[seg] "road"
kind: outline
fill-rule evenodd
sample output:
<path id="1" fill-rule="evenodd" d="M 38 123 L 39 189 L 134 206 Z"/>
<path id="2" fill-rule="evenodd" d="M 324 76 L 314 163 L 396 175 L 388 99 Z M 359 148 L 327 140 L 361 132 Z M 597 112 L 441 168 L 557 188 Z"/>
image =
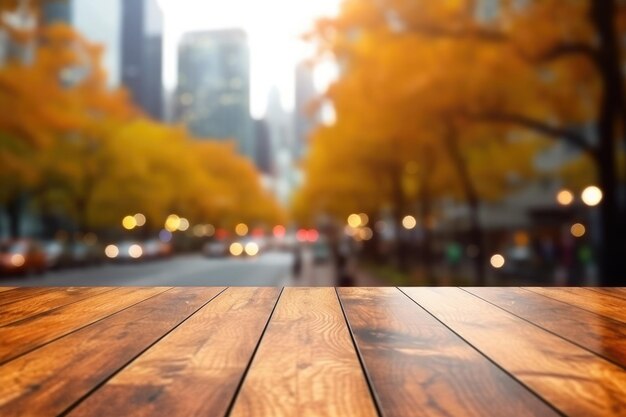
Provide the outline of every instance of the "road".
<path id="1" fill-rule="evenodd" d="M 128 264 L 108 264 L 97 267 L 51 271 L 41 276 L 35 276 L 0 278 L 0 286 L 282 286 L 294 284 L 291 275 L 293 257 L 291 253 L 268 252 L 254 258 L 206 258 L 199 254 L 177 256 L 170 259 Z"/>

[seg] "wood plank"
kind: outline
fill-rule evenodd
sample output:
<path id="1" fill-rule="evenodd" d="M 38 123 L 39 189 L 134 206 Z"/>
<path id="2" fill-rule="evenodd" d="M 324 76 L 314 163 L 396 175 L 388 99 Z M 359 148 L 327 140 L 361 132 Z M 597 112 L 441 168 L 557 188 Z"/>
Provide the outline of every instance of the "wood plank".
<path id="1" fill-rule="evenodd" d="M 524 287 L 524 289 L 534 292 L 589 311 L 626 323 L 626 301 L 620 299 L 612 296 L 596 292 L 583 288 L 551 288 L 529 287 Z"/>
<path id="2" fill-rule="evenodd" d="M 65 288 L 59 288 L 57 291 L 38 294 L 27 299 L 3 305 L 0 311 L 0 326 L 16 321 L 66 305 L 106 292 L 110 291 L 114 288 L 100 287 L 69 287 Z"/>
<path id="3" fill-rule="evenodd" d="M 586 288 L 593 291 L 599 292 L 603 294 L 613 296 L 619 298 L 623 300 L 626 300 L 626 288 L 619 287 L 609 288 L 601 288 L 595 287 L 591 288 Z"/>
<path id="4" fill-rule="evenodd" d="M 557 416 L 556 412 L 523 386 L 440 323 L 396 288 L 340 288 L 339 294 L 374 389 L 377 394 L 382 412 L 386 417 L 437 416 Z"/>
<path id="5" fill-rule="evenodd" d="M 496 363 L 506 370 L 567 416 L 623 416 L 626 412 L 626 370 L 553 334 L 549 333 L 458 288 L 407 288 L 403 289 L 410 297 Z"/>
<path id="6" fill-rule="evenodd" d="M 376 416 L 377 412 L 334 289 L 330 288 L 285 288 L 249 370 L 230 416 L 235 417 L 253 416 L 257 417 L 306 416 Z"/>
<path id="7" fill-rule="evenodd" d="M 189 416 L 196 415 L 217 416 L 224 415 L 238 387 L 280 293 L 280 288 L 230 288 L 141 356 L 73 410 L 69 415 L 93 417 L 102 416 Z"/>
<path id="8" fill-rule="evenodd" d="M 518 288 L 475 288 L 464 288 L 467 291 L 562 337 L 616 363 L 621 366 L 626 367 L 626 324 L 531 292 Z"/>
<path id="9" fill-rule="evenodd" d="M 35 295 L 54 292 L 58 290 L 57 288 L 47 287 L 24 287 L 20 288 L 14 288 L 4 292 L 0 293 L 0 305 L 4 305 L 10 303 L 22 300 L 25 300 Z"/>
<path id="10" fill-rule="evenodd" d="M 27 352 L 78 329 L 151 297 L 168 290 L 168 288 L 118 288 L 111 291 L 68 305 L 14 322 L 0 328 L 0 364 L 4 363 Z"/>
<path id="11" fill-rule="evenodd" d="M 221 288 L 176 288 L 148 299 L 103 320 L 81 329 L 65 337 L 18 358 L 0 367 L 0 413 L 3 417 L 22 416 L 58 416 L 97 387 L 205 304 L 220 292 Z"/>
<path id="12" fill-rule="evenodd" d="M 0 287 L 0 293 L 3 292 L 15 289 L 17 287 Z"/>

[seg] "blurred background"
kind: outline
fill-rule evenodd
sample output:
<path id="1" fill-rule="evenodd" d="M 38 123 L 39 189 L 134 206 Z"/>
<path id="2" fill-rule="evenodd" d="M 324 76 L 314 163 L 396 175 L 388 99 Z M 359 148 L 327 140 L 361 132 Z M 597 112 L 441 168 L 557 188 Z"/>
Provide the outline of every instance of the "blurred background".
<path id="1" fill-rule="evenodd" d="M 626 281 L 626 89 L 626 0 L 557 0 L 229 0 L 0 0 L 0 285 L 624 285 Z"/>

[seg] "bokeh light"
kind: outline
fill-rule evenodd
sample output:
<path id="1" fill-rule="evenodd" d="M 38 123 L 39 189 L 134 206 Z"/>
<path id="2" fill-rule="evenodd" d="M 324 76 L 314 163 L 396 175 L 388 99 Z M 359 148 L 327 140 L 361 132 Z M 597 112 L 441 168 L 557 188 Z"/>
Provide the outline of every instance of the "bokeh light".
<path id="1" fill-rule="evenodd" d="M 248 234 L 249 229 L 247 225 L 243 223 L 240 223 L 236 225 L 235 229 L 235 233 L 239 236 L 244 236 Z"/>
<path id="2" fill-rule="evenodd" d="M 259 252 L 259 247 L 257 243 L 253 242 L 248 242 L 245 246 L 245 250 L 246 254 L 250 256 L 254 256 L 258 254 Z"/>
<path id="3" fill-rule="evenodd" d="M 567 206 L 573 203 L 574 197 L 574 195 L 570 190 L 564 189 L 558 192 L 556 197 L 558 204 L 565 206 Z"/>
<path id="4" fill-rule="evenodd" d="M 372 229 L 368 227 L 365 227 L 361 229 L 359 235 L 361 239 L 366 241 L 372 239 L 373 235 L 373 233 Z"/>
<path id="5" fill-rule="evenodd" d="M 586 229 L 584 225 L 580 223 L 576 223 L 571 226 L 570 231 L 572 235 L 573 236 L 579 238 L 585 235 L 586 231 Z"/>
<path id="6" fill-rule="evenodd" d="M 318 231 L 314 229 L 311 229 L 307 231 L 307 235 L 306 240 L 309 242 L 316 242 L 319 238 L 319 233 Z"/>
<path id="7" fill-rule="evenodd" d="M 129 247 L 128 252 L 129 256 L 132 258 L 136 259 L 142 256 L 143 252 L 143 250 L 141 246 L 137 244 L 134 244 Z"/>
<path id="8" fill-rule="evenodd" d="M 527 246 L 530 242 L 530 238 L 527 232 L 523 231 L 519 231 L 514 234 L 514 241 L 516 246 L 521 247 Z"/>
<path id="9" fill-rule="evenodd" d="M 501 268 L 504 266 L 505 262 L 505 257 L 500 254 L 495 254 L 491 256 L 490 261 L 491 266 L 497 269 Z"/>
<path id="10" fill-rule="evenodd" d="M 417 222 L 414 216 L 408 215 L 403 218 L 402 223 L 403 227 L 408 230 L 414 229 L 416 227 L 417 223 Z"/>
<path id="11" fill-rule="evenodd" d="M 172 237 L 172 232 L 164 229 L 159 232 L 159 240 L 165 243 L 167 243 L 171 241 Z"/>
<path id="12" fill-rule="evenodd" d="M 136 220 L 134 216 L 125 216 L 122 221 L 122 225 L 125 229 L 130 230 L 134 229 L 137 225 L 137 224 Z"/>
<path id="13" fill-rule="evenodd" d="M 364 213 L 360 213 L 359 216 L 360 222 L 360 226 L 366 226 L 369 222 L 369 217 L 368 215 Z"/>
<path id="14" fill-rule="evenodd" d="M 195 237 L 201 237 L 205 235 L 205 229 L 204 225 L 196 225 L 192 228 L 192 232 Z"/>
<path id="15" fill-rule="evenodd" d="M 284 238 L 286 234 L 286 230 L 284 226 L 280 225 L 276 225 L 273 229 L 273 233 L 274 237 L 279 238 Z"/>
<path id="16" fill-rule="evenodd" d="M 357 214 L 352 214 L 348 216 L 347 222 L 350 227 L 355 228 L 359 227 L 361 224 L 361 217 Z"/>
<path id="17" fill-rule="evenodd" d="M 177 231 L 180 225 L 180 220 L 181 220 L 179 216 L 174 214 L 170 214 L 167 218 L 165 222 L 165 229 L 170 232 L 174 232 Z"/>
<path id="18" fill-rule="evenodd" d="M 25 257 L 21 254 L 13 254 L 10 259 L 11 264 L 16 267 L 20 267 L 24 265 L 25 263 Z"/>
<path id="19" fill-rule="evenodd" d="M 603 195 L 602 190 L 596 186 L 588 186 L 582 191 L 581 198 L 584 204 L 588 206 L 596 206 L 602 201 Z"/>
<path id="20" fill-rule="evenodd" d="M 308 233 L 306 229 L 299 229 L 296 233 L 296 238 L 298 242 L 306 242 L 308 238 Z"/>
<path id="21" fill-rule="evenodd" d="M 136 223 L 137 224 L 135 225 L 140 227 L 145 225 L 146 223 L 146 219 L 145 215 L 141 213 L 138 213 L 133 216 L 135 220 Z"/>
<path id="22" fill-rule="evenodd" d="M 105 255 L 109 258 L 116 258 L 119 254 L 119 250 L 117 246 L 112 244 L 111 245 L 107 245 L 105 249 Z"/>
<path id="23" fill-rule="evenodd" d="M 180 218 L 178 228 L 178 230 L 182 231 L 186 231 L 189 229 L 190 225 L 189 221 L 185 218 Z"/>
<path id="24" fill-rule="evenodd" d="M 230 245 L 229 250 L 232 256 L 239 256 L 243 253 L 244 249 L 243 245 L 241 243 L 237 242 L 234 242 Z"/>

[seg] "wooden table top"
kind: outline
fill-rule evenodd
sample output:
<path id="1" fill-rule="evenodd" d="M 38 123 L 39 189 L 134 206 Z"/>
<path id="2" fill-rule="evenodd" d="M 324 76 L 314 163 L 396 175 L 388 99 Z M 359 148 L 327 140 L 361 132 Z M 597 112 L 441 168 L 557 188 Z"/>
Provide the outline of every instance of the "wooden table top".
<path id="1" fill-rule="evenodd" d="M 626 289 L 570 288 L 83 288 L 0 288 L 0 416 L 225 416 L 478 416 L 626 416 Z"/>

